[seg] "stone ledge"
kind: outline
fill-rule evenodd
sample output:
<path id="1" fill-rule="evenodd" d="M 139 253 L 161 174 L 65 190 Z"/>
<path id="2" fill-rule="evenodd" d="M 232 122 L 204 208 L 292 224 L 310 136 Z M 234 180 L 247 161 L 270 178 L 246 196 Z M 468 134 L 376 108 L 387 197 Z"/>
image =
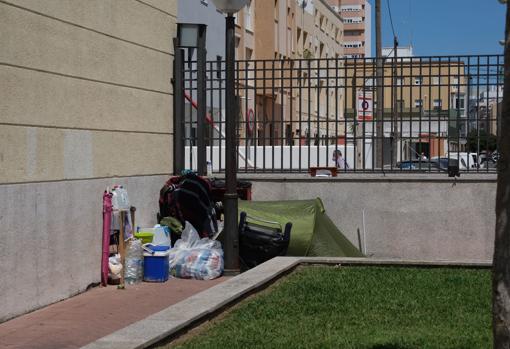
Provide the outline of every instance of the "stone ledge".
<path id="1" fill-rule="evenodd" d="M 336 177 L 311 177 L 310 175 L 302 173 L 286 174 L 266 174 L 268 173 L 252 174 L 238 173 L 238 179 L 256 182 L 287 182 L 291 183 L 300 182 L 313 183 L 334 182 L 425 182 L 448 183 L 452 184 L 456 183 L 460 184 L 465 183 L 497 183 L 497 173 L 467 173 L 455 178 L 449 177 L 445 174 L 437 174 L 433 173 L 427 174 L 405 173 L 390 173 L 386 174 L 378 173 L 341 173 Z M 216 178 L 224 180 L 224 174 L 218 174 Z"/>

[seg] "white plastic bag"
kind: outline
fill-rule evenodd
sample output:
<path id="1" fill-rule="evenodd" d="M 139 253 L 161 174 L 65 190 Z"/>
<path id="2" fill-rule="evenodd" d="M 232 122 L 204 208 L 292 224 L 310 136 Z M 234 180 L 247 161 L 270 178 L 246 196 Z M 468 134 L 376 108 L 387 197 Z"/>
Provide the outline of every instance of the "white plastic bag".
<path id="1" fill-rule="evenodd" d="M 109 257 L 109 272 L 114 275 L 119 277 L 122 270 L 122 265 L 120 261 L 120 256 L 119 254 L 115 254 L 114 256 Z"/>
<path id="2" fill-rule="evenodd" d="M 162 226 L 158 224 L 153 227 L 154 234 L 152 242 L 153 245 L 167 246 L 171 246 L 170 232 L 169 228 L 166 226 Z"/>
<path id="3" fill-rule="evenodd" d="M 186 222 L 181 237 L 170 251 L 169 260 L 169 268 L 170 274 L 179 278 L 191 278 L 195 279 L 208 280 L 216 278 L 222 275 L 224 269 L 223 252 L 220 242 L 206 238 L 200 239 L 198 233 L 190 223 Z"/>

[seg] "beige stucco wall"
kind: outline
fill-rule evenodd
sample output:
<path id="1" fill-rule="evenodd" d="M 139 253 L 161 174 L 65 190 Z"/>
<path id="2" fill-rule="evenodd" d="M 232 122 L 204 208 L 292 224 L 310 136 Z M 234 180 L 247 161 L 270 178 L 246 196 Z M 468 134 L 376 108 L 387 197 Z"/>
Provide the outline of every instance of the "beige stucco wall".
<path id="1" fill-rule="evenodd" d="M 101 221 L 101 198 L 104 187 L 117 183 L 127 185 L 134 205 L 141 208 L 139 224 L 153 224 L 157 205 L 157 189 L 172 170 L 172 89 L 171 85 L 173 56 L 172 41 L 176 31 L 177 1 L 157 0 L 8 0 L 0 2 L 0 188 L 2 202 L 11 202 L 13 206 L 1 206 L 0 219 L 2 247 L 10 252 L 0 252 L 0 266 L 14 266 L 16 255 L 28 255 L 34 259 L 20 267 L 5 270 L 0 274 L 1 294 L 11 296 L 0 301 L 0 321 L 83 291 L 89 284 L 99 281 Z M 51 283 L 26 268 L 41 261 L 51 260 Z M 38 292 L 27 299 L 15 297 L 28 287 L 36 287 Z M 66 252 L 57 251 L 56 236 L 66 240 Z M 84 194 L 70 196 L 69 188 L 92 189 Z M 77 221 L 69 219 L 69 213 L 83 212 Z M 80 263 L 72 277 L 65 273 Z M 23 274 L 30 275 L 29 279 L 18 277 Z"/>
<path id="2" fill-rule="evenodd" d="M 415 108 L 415 99 L 422 99 L 424 109 L 429 110 L 433 108 L 433 101 L 441 98 L 443 110 L 455 109 L 450 97 L 454 94 L 459 93 L 464 96 L 467 92 L 465 67 L 462 62 L 450 61 L 435 62 L 431 63 L 418 57 L 406 62 L 402 57 L 397 63 L 396 76 L 401 79 L 401 85 L 397 85 L 397 99 L 403 101 L 403 108 Z M 357 76 L 356 83 L 357 88 L 361 88 L 376 76 L 376 68 L 374 62 L 370 61 L 354 60 L 347 61 L 346 75 L 349 77 Z M 391 108 L 393 97 L 391 91 L 394 84 L 393 80 L 391 63 L 387 63 L 384 68 L 384 108 Z M 352 108 L 352 89 L 347 87 L 347 109 Z M 422 84 L 415 84 L 415 78 L 422 77 Z M 434 82 L 433 78 L 438 78 L 437 82 Z M 352 82 L 347 86 L 352 87 Z"/>
<path id="3" fill-rule="evenodd" d="M 175 2 L 100 0 L 81 1 L 67 0 L 13 0 L 0 4 L 0 26 L 2 51 L 0 49 L 0 127 L 0 183 L 5 183 L 76 178 L 94 178 L 115 175 L 132 175 L 169 172 L 171 165 L 170 137 L 171 133 L 171 87 L 170 83 L 172 56 L 171 39 L 175 30 Z M 130 157 L 129 166 L 109 161 L 121 152 Z M 72 171 L 78 157 L 85 171 Z"/>

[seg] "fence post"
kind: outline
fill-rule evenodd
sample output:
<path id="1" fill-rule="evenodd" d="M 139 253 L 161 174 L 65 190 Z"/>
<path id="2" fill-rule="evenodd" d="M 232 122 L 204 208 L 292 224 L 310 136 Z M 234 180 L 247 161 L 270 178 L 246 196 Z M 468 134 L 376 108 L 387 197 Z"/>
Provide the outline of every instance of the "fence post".
<path id="1" fill-rule="evenodd" d="M 197 173 L 200 175 L 206 175 L 206 155 L 205 132 L 206 108 L 206 50 L 205 46 L 206 42 L 206 25 L 200 25 L 199 29 L 197 53 Z"/>
<path id="2" fill-rule="evenodd" d="M 183 121 L 184 113 L 184 83 L 183 74 L 184 50 L 179 48 L 178 39 L 174 37 L 173 41 L 174 49 L 173 85 L 174 98 L 173 103 L 173 129 L 174 133 L 173 144 L 173 152 L 174 159 L 173 173 L 178 176 L 184 169 L 184 154 L 185 150 L 184 145 L 184 125 Z"/>

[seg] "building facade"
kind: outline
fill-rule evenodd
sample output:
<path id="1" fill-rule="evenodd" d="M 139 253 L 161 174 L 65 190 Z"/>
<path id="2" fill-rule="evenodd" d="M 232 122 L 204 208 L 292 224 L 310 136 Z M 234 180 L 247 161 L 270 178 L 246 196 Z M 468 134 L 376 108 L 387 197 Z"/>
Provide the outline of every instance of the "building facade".
<path id="1" fill-rule="evenodd" d="M 0 81 L 0 221 L 1 227 L 0 272 L 0 322 L 84 291 L 100 281 L 101 260 L 102 194 L 107 187 L 117 184 L 124 185 L 129 192 L 130 204 L 136 207 L 136 222 L 144 227 L 156 224 L 159 190 L 172 171 L 172 65 L 173 57 L 172 38 L 176 35 L 177 2 L 153 0 L 135 1 L 62 1 L 14 0 L 0 3 Z"/>
<path id="2" fill-rule="evenodd" d="M 305 64 L 305 60 L 312 59 L 314 75 L 319 71 L 320 65 L 327 65 L 322 59 L 341 58 L 344 52 L 343 41 L 343 21 L 337 12 L 324 0 L 277 0 L 273 1 L 253 0 L 237 15 L 236 41 L 239 72 L 240 120 L 240 136 L 246 135 L 246 141 L 259 144 L 289 145 L 304 134 L 320 134 L 321 128 L 316 126 L 318 122 L 313 122 L 313 129 L 305 129 L 296 121 L 298 113 L 303 114 L 301 118 L 327 118 L 325 105 L 327 101 L 325 89 L 319 92 L 315 90 L 305 96 L 297 93 L 297 80 L 301 78 L 310 79 L 306 74 L 300 76 Z M 252 110 L 257 121 L 256 130 L 249 134 L 245 130 L 246 116 Z M 324 107 L 315 109 L 310 113 L 297 110 L 300 98 L 304 99 L 303 103 L 319 104 Z M 322 109 L 324 115 L 318 115 Z M 301 63 L 296 59 L 303 59 Z"/>
<path id="3" fill-rule="evenodd" d="M 464 62 L 452 60 L 448 61 L 436 61 L 408 58 L 397 58 L 396 65 L 393 58 L 386 58 L 383 69 L 383 136 L 388 139 L 396 132 L 400 138 L 398 146 L 399 152 L 398 161 L 416 158 L 422 152 L 427 158 L 445 156 L 448 151 L 463 150 L 467 133 L 467 75 Z M 372 112 L 375 113 L 377 103 L 376 96 L 376 68 L 374 62 L 356 61 L 346 61 L 349 87 L 346 92 L 347 119 L 354 120 L 361 118 L 357 102 L 365 94 L 375 99 Z M 369 131 L 369 139 L 375 131 L 374 124 L 366 121 Z"/>
<path id="4" fill-rule="evenodd" d="M 469 126 L 470 130 L 475 130 L 479 129 L 497 137 L 501 120 L 503 93 L 503 86 L 499 85 L 491 85 L 487 86 L 483 86 L 484 91 L 480 91 L 480 86 L 470 93 L 475 95 L 472 97 L 469 104 Z"/>
<path id="5" fill-rule="evenodd" d="M 329 4 L 338 12 L 343 19 L 344 25 L 344 54 L 346 58 L 356 58 L 371 57 L 371 16 L 372 18 L 371 4 L 366 0 L 329 0 Z"/>

